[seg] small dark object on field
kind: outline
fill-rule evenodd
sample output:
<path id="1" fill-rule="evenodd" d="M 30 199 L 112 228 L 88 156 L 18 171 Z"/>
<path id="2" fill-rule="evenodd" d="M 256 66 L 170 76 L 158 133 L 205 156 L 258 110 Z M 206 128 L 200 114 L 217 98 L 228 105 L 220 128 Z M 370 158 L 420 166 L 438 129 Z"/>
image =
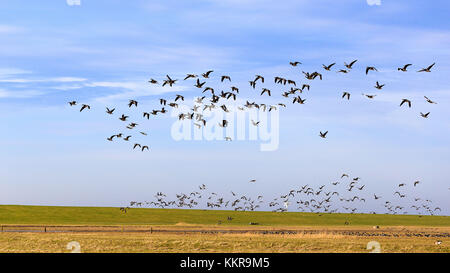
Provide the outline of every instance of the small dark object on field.
<path id="1" fill-rule="evenodd" d="M 259 223 L 253 222 L 248 223 L 251 225 L 259 225 Z"/>

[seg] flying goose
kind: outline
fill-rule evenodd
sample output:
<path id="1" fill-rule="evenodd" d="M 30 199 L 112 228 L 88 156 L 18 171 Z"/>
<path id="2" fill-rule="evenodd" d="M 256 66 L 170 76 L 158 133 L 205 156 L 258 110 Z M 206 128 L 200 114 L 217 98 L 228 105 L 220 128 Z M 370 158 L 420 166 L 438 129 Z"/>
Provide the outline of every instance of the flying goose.
<path id="1" fill-rule="evenodd" d="M 68 102 L 70 106 L 74 106 L 78 104 L 77 103 L 76 101 L 71 101 L 69 102 Z"/>
<path id="2" fill-rule="evenodd" d="M 335 65 L 335 63 L 333 63 L 327 66 L 323 64 L 322 65 L 325 70 L 330 71 L 331 67 Z"/>
<path id="3" fill-rule="evenodd" d="M 137 143 L 135 143 L 133 147 L 134 150 L 136 147 L 137 147 L 141 148 L 141 145 Z"/>
<path id="4" fill-rule="evenodd" d="M 123 113 L 121 117 L 118 118 L 122 121 L 126 121 L 129 116 L 125 116 Z"/>
<path id="5" fill-rule="evenodd" d="M 329 131 L 327 131 L 323 133 L 322 134 L 321 130 L 319 136 L 322 138 L 326 138 L 326 136 L 328 132 Z"/>
<path id="6" fill-rule="evenodd" d="M 257 80 L 261 80 L 262 83 L 264 83 L 264 77 L 260 75 L 255 75 L 254 83 L 255 81 L 255 84 Z"/>
<path id="7" fill-rule="evenodd" d="M 429 112 L 425 113 L 425 114 L 421 112 L 420 113 L 421 117 L 426 118 L 428 118 L 428 115 L 431 113 Z"/>
<path id="8" fill-rule="evenodd" d="M 363 95 L 370 99 L 373 99 L 376 95 L 362 94 Z"/>
<path id="9" fill-rule="evenodd" d="M 303 101 L 300 96 L 298 96 L 293 99 L 293 103 L 298 102 L 300 104 L 304 104 L 306 100 L 307 99 L 303 99 Z"/>
<path id="10" fill-rule="evenodd" d="M 375 86 L 373 86 L 377 89 L 381 90 L 385 85 L 385 84 L 380 85 L 378 81 L 377 81 Z"/>
<path id="11" fill-rule="evenodd" d="M 260 122 L 261 121 L 254 122 L 256 121 L 252 120 L 251 121 L 254 126 L 258 126 Z"/>
<path id="12" fill-rule="evenodd" d="M 231 79 L 230 76 L 224 75 L 221 77 L 221 82 L 222 82 L 226 79 L 230 81 L 231 83 Z"/>
<path id="13" fill-rule="evenodd" d="M 228 121 L 226 120 L 222 120 L 221 124 L 220 122 L 219 125 L 221 127 L 227 127 L 228 123 Z"/>
<path id="14" fill-rule="evenodd" d="M 128 106 L 131 107 L 133 105 L 135 105 L 136 108 L 138 104 L 139 103 L 135 100 L 129 100 Z"/>
<path id="15" fill-rule="evenodd" d="M 185 78 L 183 79 L 186 80 L 190 78 L 197 78 L 197 75 L 193 74 L 187 74 Z"/>
<path id="16" fill-rule="evenodd" d="M 347 100 L 351 99 L 350 98 L 350 93 L 344 91 L 342 97 L 343 98 L 347 97 Z"/>
<path id="17" fill-rule="evenodd" d="M 402 67 L 400 67 L 399 66 L 398 71 L 401 71 L 406 72 L 409 65 L 410 66 L 413 64 L 406 64 Z"/>
<path id="18" fill-rule="evenodd" d="M 206 82 L 201 83 L 199 79 L 197 78 L 196 86 L 195 84 L 194 86 L 198 88 L 202 88 L 203 86 Z"/>
<path id="19" fill-rule="evenodd" d="M 347 69 L 352 69 L 352 66 L 355 65 L 353 64 L 357 62 L 357 60 L 356 60 L 352 61 L 352 62 L 348 64 L 344 62 L 345 67 L 349 68 Z"/>
<path id="20" fill-rule="evenodd" d="M 106 108 L 106 113 L 112 115 L 115 109 L 116 108 L 110 109 L 107 107 Z"/>
<path id="21" fill-rule="evenodd" d="M 170 87 L 172 87 L 173 83 L 174 85 L 177 80 L 170 79 L 172 78 L 168 75 L 166 75 L 167 79 L 166 81 L 165 79 L 162 85 L 162 86 L 166 86 L 164 85 L 169 84 Z"/>
<path id="22" fill-rule="evenodd" d="M 402 99 L 402 102 L 400 103 L 400 107 L 405 103 L 407 103 L 409 108 L 411 108 L 411 101 L 407 99 Z"/>
<path id="23" fill-rule="evenodd" d="M 437 104 L 437 103 L 431 100 L 426 96 L 424 96 L 424 97 L 428 103 L 433 104 Z"/>
<path id="24" fill-rule="evenodd" d="M 263 88 L 261 94 L 259 95 L 262 95 L 267 92 L 268 95 L 271 96 L 271 91 L 269 89 L 265 88 Z"/>
<path id="25" fill-rule="evenodd" d="M 86 109 L 86 108 L 90 110 L 90 106 L 86 104 L 82 104 L 82 106 L 80 110 L 81 113 L 84 109 Z"/>
<path id="26" fill-rule="evenodd" d="M 293 62 L 289 62 L 290 65 L 295 67 L 296 66 L 299 64 L 303 64 L 301 62 L 297 61 Z"/>
<path id="27" fill-rule="evenodd" d="M 369 71 L 378 71 L 375 67 L 370 66 L 366 67 L 366 71 L 365 69 L 366 75 L 367 75 Z"/>
<path id="28" fill-rule="evenodd" d="M 182 95 L 178 95 L 177 93 L 175 100 L 176 102 L 179 98 L 180 99 L 183 101 L 184 101 L 184 97 Z"/>
<path id="29" fill-rule="evenodd" d="M 433 64 L 429 66 L 427 68 L 423 68 L 420 70 L 416 72 L 431 72 L 431 68 L 436 64 L 434 62 Z"/>
<path id="30" fill-rule="evenodd" d="M 207 71 L 208 72 L 202 74 L 203 77 L 205 78 L 209 78 L 209 76 L 213 71 L 214 70 L 211 70 Z"/>

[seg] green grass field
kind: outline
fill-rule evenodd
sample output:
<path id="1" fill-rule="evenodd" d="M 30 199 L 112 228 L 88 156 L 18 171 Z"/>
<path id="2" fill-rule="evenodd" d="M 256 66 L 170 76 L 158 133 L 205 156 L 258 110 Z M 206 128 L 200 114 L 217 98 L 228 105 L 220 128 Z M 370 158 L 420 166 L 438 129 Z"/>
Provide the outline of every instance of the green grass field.
<path id="1" fill-rule="evenodd" d="M 173 225 L 177 224 L 216 225 L 220 219 L 223 226 L 249 226 L 249 222 L 255 222 L 262 226 L 344 226 L 346 221 L 352 226 L 411 226 L 450 227 L 450 216 L 430 216 L 404 215 L 340 214 L 322 214 L 291 212 L 278 213 L 272 212 L 245 212 L 201 210 L 133 208 L 124 213 L 117 208 L 111 207 L 69 207 L 0 205 L 0 224 L 55 225 Z M 232 217 L 233 221 L 227 221 L 228 216 Z"/>
<path id="2" fill-rule="evenodd" d="M 423 232 L 429 234 L 450 234 L 450 216 L 387 215 L 353 214 L 323 214 L 288 212 L 284 213 L 165 209 L 129 209 L 127 213 L 120 212 L 119 208 L 103 207 L 64 207 L 0 205 L 0 224 L 9 229 L 11 225 L 74 226 L 82 226 L 86 231 L 78 232 L 67 231 L 54 233 L 50 232 L 36 232 L 0 232 L 0 252 L 69 252 L 66 245 L 73 240 L 80 243 L 82 252 L 161 252 L 165 253 L 178 252 L 368 252 L 367 243 L 374 240 L 380 243 L 382 252 L 450 252 L 450 238 L 446 237 L 423 236 L 415 237 L 406 235 Z M 247 233 L 252 228 L 268 230 L 298 229 L 303 230 L 314 229 L 317 233 L 277 234 L 263 234 Z M 196 230 L 241 229 L 245 233 L 237 234 L 184 233 L 192 227 Z M 144 230 L 137 232 L 111 231 L 112 226 L 126 226 L 129 231 L 145 226 Z M 177 229 L 175 233 L 162 232 L 154 233 L 149 232 L 148 225 L 164 229 Z M 370 236 L 375 225 L 381 226 L 377 231 L 396 236 L 378 237 Z M 353 233 L 344 233 L 351 230 L 365 233 L 357 236 Z M 250 226 L 249 222 L 258 222 L 258 226 Z M 440 245 L 435 244 L 436 240 L 442 240 Z M 228 216 L 232 217 L 233 221 L 227 221 Z M 19 231 L 28 228 L 19 226 Z M 89 228 L 97 228 L 96 232 Z M 223 224 L 218 225 L 219 219 Z"/>

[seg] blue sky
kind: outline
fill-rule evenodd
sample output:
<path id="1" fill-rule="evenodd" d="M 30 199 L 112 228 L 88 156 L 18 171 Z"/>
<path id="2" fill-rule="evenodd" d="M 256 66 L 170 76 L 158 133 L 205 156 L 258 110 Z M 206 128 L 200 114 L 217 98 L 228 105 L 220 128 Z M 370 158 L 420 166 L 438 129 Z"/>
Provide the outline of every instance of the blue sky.
<path id="1" fill-rule="evenodd" d="M 427 198 L 443 208 L 443 214 L 450 214 L 449 187 L 450 167 L 450 94 L 448 76 L 450 72 L 450 26 L 448 22 L 449 1 L 381 1 L 381 5 L 368 5 L 366 0 L 331 1 L 261 1 L 251 0 L 155 1 L 81 0 L 80 6 L 70 6 L 64 1 L 6 1 L 0 1 L 0 116 L 2 132 L 0 136 L 0 204 L 90 205 L 122 206 L 132 200 L 148 200 L 158 191 L 172 193 L 194 190 L 201 182 L 218 192 L 239 191 L 243 193 L 274 196 L 305 184 L 320 185 L 333 182 L 344 172 L 361 177 L 371 192 L 390 197 L 399 183 L 423 182 L 409 195 Z M 143 108 L 150 110 L 157 106 L 160 97 L 171 98 L 181 92 L 189 99 L 199 95 L 198 90 L 182 80 L 173 89 L 149 86 L 148 78 L 162 79 L 167 73 L 180 80 L 187 73 L 202 73 L 210 69 L 217 75 L 229 74 L 242 91 L 242 99 L 263 100 L 251 92 L 248 83 L 258 73 L 270 79 L 278 74 L 304 82 L 301 71 L 319 71 L 324 74 L 324 81 L 312 81 L 305 105 L 290 105 L 280 112 L 280 142 L 277 151 L 261 153 L 258 141 L 176 141 L 170 136 L 174 118 L 165 117 L 147 122 L 143 128 L 151 133 L 140 140 L 149 142 L 151 153 L 134 153 L 128 145 L 107 142 L 105 138 L 118 130 L 118 121 L 105 116 L 104 106 L 116 106 L 117 111 L 127 111 L 127 100 L 133 98 L 139 100 Z M 320 65 L 336 62 L 335 70 L 353 59 L 358 59 L 353 71 L 347 75 L 324 71 Z M 90 104 L 93 110 L 81 113 L 66 104 L 72 99 Z M 412 109 L 397 107 L 403 97 L 413 101 Z M 432 73 L 415 73 L 433 62 L 437 62 Z M 397 67 L 407 63 L 414 64 L 408 73 L 397 72 Z M 289 102 L 278 95 L 265 99 L 268 103 Z M 376 66 L 380 72 L 364 75 L 364 68 L 369 65 Z M 342 101 L 340 96 L 344 90 L 353 93 L 350 101 Z M 387 85 L 381 92 L 372 87 L 377 80 Z M 303 62 L 300 67 L 294 69 L 287 64 L 295 59 Z M 318 137 L 318 131 L 330 131 L 326 141 Z M 372 102 L 360 93 L 379 94 Z M 423 98 L 424 94 L 439 103 L 431 106 Z M 418 112 L 429 112 L 431 117 L 423 120 Z M 254 178 L 259 182 L 254 185 L 247 182 Z M 276 89 L 271 82 L 266 87 Z"/>

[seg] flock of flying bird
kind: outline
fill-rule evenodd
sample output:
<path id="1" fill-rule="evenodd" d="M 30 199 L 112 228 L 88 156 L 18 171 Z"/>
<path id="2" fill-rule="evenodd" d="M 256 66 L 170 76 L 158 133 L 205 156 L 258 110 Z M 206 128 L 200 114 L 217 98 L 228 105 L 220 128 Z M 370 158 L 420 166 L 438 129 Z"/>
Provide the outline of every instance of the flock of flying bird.
<path id="1" fill-rule="evenodd" d="M 330 213 L 340 211 L 338 207 L 332 207 L 332 200 L 336 199 L 348 205 L 342 207 L 346 212 L 355 213 L 358 209 L 358 205 L 367 199 L 356 194 L 347 198 L 341 192 L 334 190 L 326 190 L 324 185 L 315 190 L 312 186 L 305 185 L 298 189 L 293 189 L 286 194 L 269 202 L 269 207 L 276 211 L 286 211 L 289 204 L 293 204 L 294 197 L 304 195 L 302 199 L 295 201 L 299 210 L 321 213 Z M 193 107 L 186 113 L 179 113 L 178 120 L 191 120 L 198 129 L 206 126 L 208 122 L 202 112 L 217 110 L 225 112 L 232 111 L 226 102 L 236 101 L 237 96 L 242 92 L 241 88 L 230 84 L 233 80 L 227 75 L 220 75 L 220 83 L 230 82 L 229 91 L 219 91 L 212 87 L 207 85 L 207 81 L 212 77 L 214 71 L 210 70 L 200 75 L 187 74 L 182 81 L 194 80 L 194 88 L 201 90 L 202 95 L 195 98 Z M 307 99 L 300 97 L 311 88 L 310 82 L 316 80 L 322 80 L 323 74 L 317 71 L 309 72 L 301 71 L 307 83 L 299 84 L 296 80 L 278 76 L 274 77 L 274 83 L 285 90 L 281 92 L 281 96 L 291 100 L 291 104 L 305 104 Z M 186 194 L 178 194 L 176 200 L 167 200 L 166 195 L 160 192 L 156 196 L 156 200 L 149 202 L 131 202 L 131 206 L 153 205 L 157 207 L 187 207 L 191 208 L 197 206 L 207 187 L 203 184 L 199 190 Z M 207 197 L 207 207 L 214 208 L 233 208 L 237 210 L 248 210 L 252 211 L 260 207 L 263 202 L 263 197 L 259 196 L 253 199 L 244 195 L 239 197 L 232 191 L 234 199 L 227 200 L 223 197 L 219 197 L 216 192 Z M 142 111 L 142 118 L 148 120 L 153 117 L 167 113 L 166 107 L 178 108 L 180 102 L 184 102 L 185 97 L 178 94 L 171 101 L 166 98 L 159 98 L 160 108 L 149 111 Z M 240 111 L 253 108 L 265 111 L 271 111 L 287 105 L 284 101 L 273 105 L 268 105 L 263 103 L 249 102 L 247 99 L 245 104 L 236 108 Z M 419 198 L 414 198 L 414 203 L 411 207 L 415 212 L 432 214 L 441 209 L 438 207 L 432 208 L 430 199 L 423 201 Z M 180 81 L 167 75 L 161 82 L 152 78 L 148 82 L 152 85 L 172 87 Z M 394 201 L 385 200 L 384 205 L 388 213 L 407 213 L 406 208 L 400 205 L 396 205 Z M 358 185 L 359 179 L 357 176 L 347 184 L 346 192 L 363 191 L 366 185 Z M 130 122 L 128 114 L 122 114 L 117 118 L 126 124 L 125 128 L 133 130 L 139 125 L 136 121 Z M 256 90 L 259 84 L 264 85 L 266 78 L 261 75 L 255 75 L 254 79 L 249 81 L 250 88 Z M 116 133 L 106 138 L 109 142 L 120 138 L 130 142 L 131 134 Z M 344 67 L 335 72 L 346 74 L 351 72 L 357 60 L 348 63 L 344 63 Z M 274 91 L 262 86 L 259 93 L 260 96 L 271 96 L 276 94 Z M 412 101 L 407 98 L 401 98 L 399 107 L 405 106 L 412 107 Z M 149 146 L 134 142 L 133 149 L 138 148 L 142 151 L 149 150 Z M 378 68 L 368 65 L 365 69 L 365 74 L 378 72 Z M 139 102 L 133 99 L 129 99 L 128 108 L 138 108 Z M 407 72 L 412 64 L 407 64 L 397 68 L 398 72 Z M 328 74 L 337 63 L 321 66 Z M 427 67 L 421 69 L 416 72 L 431 72 L 435 62 Z M 374 88 L 381 91 L 385 85 L 376 80 Z M 341 96 L 342 99 L 350 100 L 351 96 L 350 92 L 344 91 Z M 106 107 L 106 113 L 111 116 L 115 114 L 115 108 Z M 223 119 L 218 125 L 222 127 L 227 127 L 230 121 Z M 79 111 L 90 110 L 91 106 L 83 103 Z M 394 194 L 401 199 L 407 195 L 397 190 Z M 361 94 L 369 99 L 374 99 L 378 94 L 366 94 Z M 320 131 L 319 135 L 322 139 L 327 137 L 328 131 Z M 296 61 L 288 63 L 293 67 L 300 66 L 301 62 Z M 432 105 L 437 103 L 424 95 L 425 100 Z M 421 117 L 428 118 L 430 112 L 424 113 L 420 112 Z M 259 126 L 260 122 L 252 120 L 252 126 Z M 70 106 L 76 106 L 78 101 L 69 101 Z M 374 194 L 373 199 L 378 200 L 382 198 Z M 225 136 L 225 140 L 229 141 L 233 139 L 229 136 Z M 336 186 L 342 182 L 334 182 L 331 186 Z M 138 131 L 142 135 L 148 135 L 143 131 Z M 416 180 L 414 187 L 420 182 Z M 348 177 L 345 173 L 341 178 Z M 400 184 L 400 188 L 406 185 Z M 126 207 L 121 210 L 126 211 Z"/>
<path id="2" fill-rule="evenodd" d="M 203 114 L 203 111 L 216 109 L 221 110 L 227 113 L 231 110 L 226 104 L 230 99 L 235 101 L 241 89 L 235 86 L 230 86 L 230 90 L 218 92 L 214 87 L 206 86 L 207 80 L 212 77 L 213 69 L 199 75 L 193 74 L 188 74 L 184 77 L 184 81 L 191 79 L 195 80 L 194 87 L 202 90 L 202 94 L 207 92 L 210 93 L 209 102 L 205 102 L 206 96 L 196 97 L 194 106 L 186 113 L 180 113 L 177 117 L 181 120 L 189 119 L 193 121 L 195 127 L 199 129 L 207 125 L 207 121 Z M 305 104 L 306 99 L 299 96 L 307 90 L 309 91 L 312 86 L 308 83 L 298 84 L 295 80 L 285 78 L 277 75 L 274 79 L 274 83 L 279 85 L 283 88 L 287 85 L 289 90 L 281 92 L 281 96 L 292 99 L 292 104 Z M 172 102 L 165 98 L 159 98 L 161 108 L 142 112 L 142 117 L 147 120 L 154 116 L 167 113 L 166 107 L 178 108 L 180 101 L 184 102 L 184 96 L 177 94 Z M 246 109 L 255 108 L 265 111 L 269 111 L 276 110 L 280 107 L 286 107 L 286 103 L 282 102 L 272 105 L 267 105 L 263 103 L 250 102 L 247 100 L 245 105 L 236 107 L 242 112 Z M 157 85 L 173 87 L 179 80 L 166 75 L 161 84 L 159 81 L 152 78 L 148 82 L 153 85 Z M 302 71 L 303 76 L 308 82 L 317 79 L 322 80 L 323 75 L 317 71 L 311 72 Z M 255 75 L 254 79 L 249 81 L 250 87 L 256 89 L 257 83 L 265 84 L 265 77 L 261 75 Z M 338 70 L 337 73 L 350 73 L 357 60 L 348 63 L 344 63 L 344 68 Z M 109 141 L 120 138 L 128 142 L 133 135 L 124 136 L 121 132 L 105 138 Z M 273 91 L 265 87 L 261 87 L 260 96 L 272 96 Z M 400 108 L 405 105 L 411 108 L 412 104 L 411 100 L 407 98 L 402 98 L 399 104 Z M 149 150 L 149 146 L 138 143 L 134 143 L 132 147 L 141 149 L 142 151 Z M 378 72 L 377 68 L 373 66 L 367 66 L 365 69 L 366 76 L 369 72 Z M 398 71 L 405 72 L 409 71 L 408 68 L 413 64 L 407 64 L 397 68 Z M 427 67 L 419 70 L 416 72 L 431 72 L 435 62 Z M 138 101 L 130 99 L 128 105 L 129 108 L 134 107 L 138 108 Z M 139 123 L 131 122 L 124 127 L 131 130 L 137 127 Z M 223 74 L 220 78 L 221 83 L 227 81 L 231 83 L 231 77 Z M 344 90 L 342 94 L 342 99 L 350 100 L 351 94 Z M 225 119 L 217 124 L 221 127 L 228 127 L 229 121 Z M 129 115 L 122 114 L 118 119 L 124 122 L 128 122 Z M 106 112 L 109 116 L 114 114 L 116 108 L 110 108 L 106 107 Z M 336 63 L 322 66 L 325 71 L 331 71 L 331 69 Z M 385 85 L 376 81 L 374 88 L 381 90 Z M 80 112 L 86 109 L 90 110 L 91 106 L 87 104 L 81 104 Z M 365 94 L 361 94 L 369 99 L 374 99 L 378 94 Z M 424 118 L 428 118 L 431 112 L 420 112 L 420 116 Z M 320 130 L 319 135 L 322 139 L 327 137 L 328 131 L 322 132 Z M 426 96 L 423 97 L 429 104 L 435 104 L 437 103 Z M 291 67 L 297 67 L 302 62 L 290 62 Z M 78 104 L 76 100 L 68 102 L 70 106 L 75 106 Z M 253 126 L 259 126 L 261 122 L 252 120 Z M 228 141 L 233 140 L 229 135 L 223 138 Z M 146 135 L 148 134 L 140 130 L 140 134 Z"/>
<path id="3" fill-rule="evenodd" d="M 265 206 L 275 212 L 283 212 L 291 210 L 316 213 L 320 216 L 324 213 L 365 213 L 359 208 L 371 199 L 379 205 L 383 205 L 386 214 L 406 214 L 410 212 L 421 215 L 434 215 L 441 211 L 441 208 L 433 205 L 431 200 L 418 197 L 414 191 L 422 182 L 416 181 L 408 184 L 404 183 L 398 184 L 397 188 L 391 196 L 383 196 L 368 192 L 360 177 L 351 177 L 344 173 L 336 181 L 316 187 L 307 184 L 291 190 L 266 202 L 263 196 L 259 195 L 255 197 L 237 194 L 232 190 L 228 196 L 222 196 L 215 192 L 208 192 L 205 184 L 200 185 L 197 191 L 176 194 L 176 199 L 168 199 L 166 194 L 159 192 L 154 196 L 155 200 L 142 202 L 132 201 L 128 207 L 122 207 L 121 210 L 125 212 L 128 208 L 147 206 L 159 208 L 193 208 L 206 206 L 212 209 L 225 209 L 239 211 L 253 211 Z M 367 213 L 377 214 L 374 210 Z M 253 178 L 250 182 L 257 182 Z"/>

